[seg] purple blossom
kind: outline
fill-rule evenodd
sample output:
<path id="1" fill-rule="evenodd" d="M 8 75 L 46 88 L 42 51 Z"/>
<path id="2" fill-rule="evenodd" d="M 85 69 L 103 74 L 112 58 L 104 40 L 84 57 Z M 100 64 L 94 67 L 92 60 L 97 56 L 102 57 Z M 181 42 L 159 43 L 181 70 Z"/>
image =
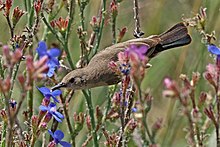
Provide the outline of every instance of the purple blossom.
<path id="1" fill-rule="evenodd" d="M 142 60 L 146 59 L 146 54 L 148 50 L 149 46 L 143 45 L 139 47 L 135 45 L 131 45 L 130 47 L 125 50 L 125 52 L 128 52 L 129 56 L 132 54 L 136 54 L 139 59 Z"/>
<path id="2" fill-rule="evenodd" d="M 64 147 L 71 147 L 71 144 L 65 141 L 61 141 L 64 137 L 64 133 L 60 130 L 56 130 L 54 133 L 50 130 L 48 130 L 48 133 L 52 136 L 54 140 L 53 141 L 57 144 L 59 144 L 63 146 Z"/>
<path id="3" fill-rule="evenodd" d="M 54 103 L 50 103 L 47 108 L 47 106 L 40 105 L 39 109 L 44 112 L 47 111 L 48 113 L 46 114 L 50 116 L 47 117 L 49 117 L 53 116 L 58 122 L 62 122 L 62 119 L 64 119 L 64 117 L 61 113 L 56 110 L 56 104 Z"/>
<path id="4" fill-rule="evenodd" d="M 61 53 L 61 51 L 60 50 L 56 48 L 52 48 L 49 50 L 47 50 L 47 46 L 45 42 L 44 41 L 40 41 L 38 44 L 38 48 L 36 49 L 39 56 L 41 59 L 43 56 L 47 56 L 48 57 L 48 61 L 47 64 L 49 68 L 49 70 L 47 74 L 48 77 L 52 77 L 56 68 L 59 67 L 59 62 L 57 58 L 58 58 L 58 57 Z"/>
<path id="5" fill-rule="evenodd" d="M 37 87 L 39 91 L 43 94 L 45 98 L 50 99 L 50 97 L 52 97 L 54 101 L 59 103 L 59 101 L 56 97 L 62 94 L 62 91 L 60 90 L 56 90 L 52 91 L 48 88 L 47 87 L 43 87 L 39 88 Z"/>

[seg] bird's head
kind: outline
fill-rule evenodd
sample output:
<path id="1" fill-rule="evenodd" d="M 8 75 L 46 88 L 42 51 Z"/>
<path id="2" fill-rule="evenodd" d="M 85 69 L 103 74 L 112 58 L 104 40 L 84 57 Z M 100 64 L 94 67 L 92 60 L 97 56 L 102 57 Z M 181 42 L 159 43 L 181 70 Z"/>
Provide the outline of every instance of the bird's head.
<path id="1" fill-rule="evenodd" d="M 88 77 L 86 73 L 85 75 L 84 69 L 77 69 L 73 71 L 72 71 L 65 76 L 60 83 L 59 83 L 50 89 L 54 90 L 62 88 L 73 89 L 73 90 L 82 89 L 86 88 L 87 84 L 87 77 Z"/>

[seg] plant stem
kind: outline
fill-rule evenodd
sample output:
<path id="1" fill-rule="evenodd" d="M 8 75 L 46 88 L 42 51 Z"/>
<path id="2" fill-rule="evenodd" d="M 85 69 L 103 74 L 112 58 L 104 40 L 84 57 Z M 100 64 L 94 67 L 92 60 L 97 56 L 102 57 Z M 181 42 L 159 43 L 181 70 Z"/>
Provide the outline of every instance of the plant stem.
<path id="1" fill-rule="evenodd" d="M 61 98 L 63 106 L 64 113 L 68 128 L 70 132 L 72 142 L 72 146 L 75 147 L 75 138 L 74 131 L 72 127 L 72 125 L 70 121 L 70 118 L 68 113 L 68 109 L 67 109 L 65 101 L 63 97 L 61 95 Z M 69 91 L 72 92 L 70 94 L 73 92 Z"/>
<path id="2" fill-rule="evenodd" d="M 27 12 L 27 0 L 23 0 L 24 4 L 25 11 Z"/>
<path id="3" fill-rule="evenodd" d="M 102 18 L 99 29 L 98 34 L 96 39 L 96 43 L 94 48 L 93 49 L 92 57 L 97 53 L 100 43 L 102 35 L 104 25 L 105 17 L 106 13 L 105 15 L 106 11 L 106 0 L 103 0 L 103 7 L 101 13 Z"/>
<path id="4" fill-rule="evenodd" d="M 87 4 L 82 3 L 84 4 L 82 4 L 80 1 L 79 5 L 80 9 L 80 19 L 82 20 L 80 20 L 83 32 L 85 29 L 85 22 L 84 11 Z"/>
<path id="5" fill-rule="evenodd" d="M 108 99 L 106 108 L 104 114 L 102 121 L 102 125 L 106 120 L 106 118 L 108 114 L 109 109 L 110 111 L 111 103 L 111 99 L 113 96 L 117 88 L 117 85 L 115 85 L 113 90 L 107 97 Z"/>
<path id="6" fill-rule="evenodd" d="M 197 139 L 199 146 L 203 146 L 203 144 L 201 140 L 200 134 L 200 130 L 198 125 L 199 124 L 195 123 L 194 122 L 195 128 Z M 197 108 L 196 109 L 195 96 L 195 89 L 193 86 L 191 90 L 190 96 L 192 103 L 193 109 L 196 110 Z"/>
<path id="7" fill-rule="evenodd" d="M 31 4 L 31 0 L 28 0 L 28 6 L 27 4 L 28 8 L 28 27 L 31 28 L 32 28 L 33 24 L 34 16 L 34 9 L 33 4 L 34 6 L 33 2 L 33 0 Z"/>
<path id="8" fill-rule="evenodd" d="M 83 93 L 86 99 L 87 106 L 89 110 L 89 114 L 91 119 L 92 131 L 93 141 L 93 145 L 94 147 L 98 147 L 99 146 L 98 143 L 96 130 L 96 126 L 94 114 L 94 109 L 92 103 L 91 97 L 91 93 L 89 89 L 88 92 L 90 94 L 86 94 L 88 93 L 84 90 L 82 90 Z"/>
<path id="9" fill-rule="evenodd" d="M 139 38 L 144 35 L 144 32 L 141 31 L 140 26 L 139 11 L 138 0 L 134 0 L 134 6 L 133 10 L 134 8 L 134 13 L 135 25 L 134 36 L 137 38 Z"/>
<path id="10" fill-rule="evenodd" d="M 70 32 L 73 20 L 74 19 L 75 7 L 76 3 L 75 5 L 75 0 L 71 0 L 70 3 L 69 14 L 68 12 L 69 20 L 68 27 L 67 27 L 65 36 L 64 41 L 64 49 L 67 54 L 68 61 L 72 69 L 75 69 L 75 67 L 72 61 L 70 51 L 69 53 L 68 43 Z"/>
<path id="11" fill-rule="evenodd" d="M 217 116 L 216 114 L 217 119 L 216 122 L 217 120 L 216 133 L 216 137 L 217 147 L 220 147 L 220 141 L 219 130 L 220 116 L 220 98 L 218 93 L 219 91 L 219 87 L 220 75 L 219 77 L 220 71 L 220 67 L 218 65 L 218 59 L 216 59 L 217 73 L 217 80 L 216 78 L 217 87 L 215 92 L 216 96 L 217 111 Z"/>
<path id="12" fill-rule="evenodd" d="M 113 17 L 112 20 L 112 34 L 113 42 L 111 43 L 115 44 L 116 42 L 116 17 Z"/>
<path id="13" fill-rule="evenodd" d="M 5 147 L 5 141 L 6 135 L 7 123 L 5 122 L 3 122 L 3 127 L 1 133 L 1 147 Z"/>
<path id="14" fill-rule="evenodd" d="M 153 137 L 150 132 L 146 119 L 147 119 L 147 114 L 148 113 L 144 112 L 143 113 L 142 121 L 145 129 L 148 135 L 149 139 L 153 145 L 155 142 L 155 141 Z"/>
<path id="15" fill-rule="evenodd" d="M 14 28 L 13 28 L 11 23 L 10 20 L 9 16 L 6 16 L 6 19 L 10 30 L 11 38 L 12 40 L 14 36 Z M 13 46 L 13 48 L 14 48 L 14 47 Z"/>

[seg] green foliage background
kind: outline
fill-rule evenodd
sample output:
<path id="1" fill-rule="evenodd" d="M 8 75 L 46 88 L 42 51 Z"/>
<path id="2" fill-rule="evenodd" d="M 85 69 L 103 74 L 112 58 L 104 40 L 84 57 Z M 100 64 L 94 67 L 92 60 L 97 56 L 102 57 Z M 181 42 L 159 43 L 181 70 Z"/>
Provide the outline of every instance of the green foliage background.
<path id="1" fill-rule="evenodd" d="M 163 127 L 160 131 L 157 140 L 158 143 L 163 144 L 160 146 L 186 146 L 185 135 L 183 129 L 187 122 L 185 118 L 179 114 L 179 104 L 173 100 L 164 98 L 162 97 L 163 83 L 164 77 L 170 77 L 177 80 L 181 73 L 191 75 L 193 71 L 197 71 L 203 73 L 207 64 L 214 61 L 209 55 L 205 46 L 201 42 L 201 38 L 198 32 L 194 29 L 190 28 L 189 31 L 192 37 L 192 43 L 188 46 L 166 51 L 153 58 L 150 62 L 153 66 L 147 70 L 145 78 L 142 85 L 143 89 L 151 88 L 153 98 L 154 96 L 153 107 L 149 115 L 148 121 L 152 124 L 158 117 L 164 117 Z M 206 30 L 210 32 L 215 29 L 217 39 L 216 44 L 219 44 L 220 38 L 220 10 L 220 0 L 139 0 L 141 24 L 141 29 L 145 32 L 145 36 L 161 33 L 176 23 L 180 22 L 183 15 L 186 17 L 191 17 L 198 12 L 200 7 L 206 7 L 208 17 Z M 133 11 L 133 1 L 129 0 L 124 0 L 119 7 L 119 12 L 116 23 L 118 28 L 127 27 L 128 29 L 123 41 L 134 38 L 133 35 L 134 26 Z M 78 61 L 80 54 L 79 40 L 77 36 L 76 30 L 80 24 L 78 6 L 75 12 L 74 24 L 72 28 L 70 43 L 71 43 L 70 47 L 74 64 Z M 93 15 L 98 15 L 98 11 L 101 6 L 101 0 L 90 0 L 90 2 L 86 8 L 85 17 L 86 30 L 88 31 L 87 39 L 88 39 L 92 30 L 89 23 Z M 74 112 L 86 111 L 85 101 L 81 91 L 77 91 L 72 100 L 69 106 L 71 117 Z M 107 87 L 92 88 L 93 104 L 96 105 L 104 106 L 107 91 Z M 0 35 L 0 41 L 5 45 L 9 40 L 10 36 L 8 27 L 6 21 L 1 12 L 0 19 L 0 26 L 1 30 Z M 111 35 L 111 29 L 109 24 L 104 27 L 104 30 L 100 48 L 101 50 L 112 44 Z M 207 91 L 212 90 L 206 86 L 207 83 L 202 78 L 197 89 L 197 99 L 200 91 Z M 35 109 L 37 113 L 42 98 L 42 95 L 35 89 Z M 87 131 L 85 128 L 77 138 L 78 147 L 85 140 Z M 26 24 L 26 18 L 23 16 L 16 29 L 16 33 L 21 32 Z M 48 45 L 54 42 L 55 37 L 51 33 L 47 42 Z M 60 129 L 68 131 L 64 121 L 60 127 Z M 23 0 L 18 0 L 14 2 L 14 6 L 21 5 Z M 15 100 L 17 94 L 19 94 L 19 88 L 13 93 Z M 59 78 L 61 79 L 66 73 L 60 73 Z M 107 1 L 107 8 L 109 9 L 110 0 Z M 66 11 L 63 11 L 61 15 L 66 16 Z M 44 27 L 42 22 L 41 27 L 42 29 Z M 40 32 L 39 37 L 44 32 Z M 37 43 L 34 44 L 36 47 Z M 20 117 L 22 119 L 21 114 Z"/>

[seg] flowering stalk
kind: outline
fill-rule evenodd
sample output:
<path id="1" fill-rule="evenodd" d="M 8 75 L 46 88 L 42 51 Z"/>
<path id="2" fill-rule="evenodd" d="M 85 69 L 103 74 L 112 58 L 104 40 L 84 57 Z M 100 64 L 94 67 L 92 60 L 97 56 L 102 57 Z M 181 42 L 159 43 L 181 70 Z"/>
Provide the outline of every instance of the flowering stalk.
<path id="1" fill-rule="evenodd" d="M 69 13 L 68 12 L 69 21 L 66 31 L 65 37 L 64 40 L 64 47 L 65 51 L 67 54 L 68 61 L 72 69 L 75 69 L 75 67 L 71 59 L 71 58 L 68 46 L 68 42 L 71 28 L 74 18 L 75 10 L 75 4 L 76 6 L 75 2 L 76 4 L 75 0 L 71 0 L 70 2 Z"/>
<path id="2" fill-rule="evenodd" d="M 116 42 L 116 20 L 118 13 L 118 6 L 116 0 L 112 0 L 111 5 L 111 9 L 110 7 L 111 13 L 111 24 L 112 28 L 111 26 L 112 32 L 112 34 L 113 42 L 111 43 L 115 44 Z"/>
<path id="3" fill-rule="evenodd" d="M 100 43 L 102 35 L 104 24 L 106 12 L 106 0 L 103 0 L 102 3 L 103 7 L 102 5 L 101 16 L 102 17 L 101 20 L 100 26 L 97 34 L 98 34 L 96 39 L 96 43 L 92 51 L 92 57 L 97 53 Z"/>
<path id="4" fill-rule="evenodd" d="M 83 32 L 84 30 L 85 32 L 85 22 L 84 11 L 89 2 L 89 0 L 84 0 L 86 1 L 82 0 L 84 1 L 79 0 L 78 3 L 80 10 L 80 19 L 82 20 L 80 20 Z"/>
<path id="5" fill-rule="evenodd" d="M 70 118 L 68 113 L 67 104 L 66 104 L 64 99 L 61 94 L 61 103 L 63 104 L 64 116 L 65 116 L 68 128 L 69 129 L 72 142 L 72 146 L 74 147 L 75 145 L 75 135 L 74 130 L 70 121 Z"/>
<path id="6" fill-rule="evenodd" d="M 71 25 L 73 20 L 74 12 L 73 10 L 70 10 L 71 13 L 69 13 L 69 21 L 66 31 L 65 38 L 62 38 L 64 37 L 58 35 L 57 33 L 58 32 L 54 30 L 45 17 L 42 11 L 41 15 L 42 19 L 45 24 L 48 28 L 55 36 L 59 42 L 60 42 L 64 49 L 67 55 L 67 59 L 72 69 L 75 69 L 75 67 L 71 58 L 71 55 L 68 48 L 68 41 Z M 74 9 L 75 2 L 74 0 L 72 1 L 71 2 L 70 8 L 73 9 Z"/>
<path id="7" fill-rule="evenodd" d="M 96 126 L 94 114 L 94 109 L 92 103 L 91 96 L 91 92 L 92 91 L 88 90 L 88 94 L 85 90 L 82 90 L 83 93 L 85 97 L 88 109 L 89 109 L 89 114 L 91 119 L 92 129 L 92 130 L 93 146 L 96 147 L 100 146 L 98 144 L 97 136 L 96 127 Z"/>

